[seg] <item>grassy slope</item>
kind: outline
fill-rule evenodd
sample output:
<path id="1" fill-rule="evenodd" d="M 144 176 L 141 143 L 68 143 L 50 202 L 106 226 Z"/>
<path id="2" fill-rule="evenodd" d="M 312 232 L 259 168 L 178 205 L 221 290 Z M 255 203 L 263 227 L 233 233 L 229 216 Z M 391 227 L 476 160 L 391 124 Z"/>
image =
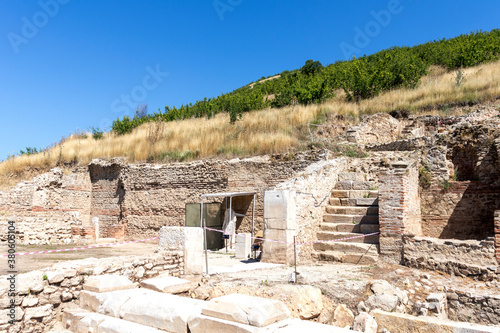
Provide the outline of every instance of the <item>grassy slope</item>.
<path id="1" fill-rule="evenodd" d="M 3 188 L 13 185 L 23 179 L 29 179 L 33 175 L 59 165 L 85 165 L 95 158 L 126 157 L 129 162 L 156 161 L 183 160 L 221 156 L 248 156 L 289 151 L 304 147 L 308 139 L 307 123 L 325 119 L 332 115 L 344 115 L 350 122 L 355 122 L 359 115 L 380 112 L 386 112 L 397 109 L 407 109 L 417 113 L 434 108 L 450 103 L 493 100 L 500 97 L 500 61 L 465 69 L 465 77 L 460 86 L 456 85 L 457 71 L 448 72 L 438 67 L 431 68 L 430 74 L 421 79 L 419 86 L 414 89 L 397 89 L 357 103 L 347 102 L 342 92 L 338 92 L 337 96 L 320 105 L 292 106 L 279 109 L 269 109 L 245 113 L 240 121 L 234 124 L 229 124 L 229 114 L 220 114 L 212 119 L 190 119 L 176 122 L 144 124 L 129 134 L 119 136 L 107 132 L 102 140 L 94 140 L 90 134 L 85 137 L 81 135 L 74 135 L 45 152 L 29 156 L 23 155 L 0 163 L 0 182 Z"/>

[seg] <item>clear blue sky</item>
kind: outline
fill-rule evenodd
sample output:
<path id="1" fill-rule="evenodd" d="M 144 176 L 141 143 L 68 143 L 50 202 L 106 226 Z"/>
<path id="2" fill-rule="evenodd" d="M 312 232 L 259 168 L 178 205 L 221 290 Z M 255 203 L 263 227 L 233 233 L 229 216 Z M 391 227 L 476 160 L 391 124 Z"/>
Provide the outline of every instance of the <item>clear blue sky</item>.
<path id="1" fill-rule="evenodd" d="M 500 1 L 420 0 L 346 1 L 308 0 L 205 0 L 201 1 L 155 0 L 140 1 L 52 0 L 30 1 L 0 0 L 0 160 L 26 147 L 45 147 L 78 129 L 109 126 L 111 121 L 126 114 L 133 114 L 136 105 L 147 103 L 151 112 L 170 104 L 176 106 L 229 91 L 265 76 L 301 67 L 307 59 L 319 60 L 325 65 L 350 56 L 347 47 L 357 55 L 368 54 L 393 46 L 413 45 L 440 38 L 448 38 L 473 31 L 499 28 Z"/>

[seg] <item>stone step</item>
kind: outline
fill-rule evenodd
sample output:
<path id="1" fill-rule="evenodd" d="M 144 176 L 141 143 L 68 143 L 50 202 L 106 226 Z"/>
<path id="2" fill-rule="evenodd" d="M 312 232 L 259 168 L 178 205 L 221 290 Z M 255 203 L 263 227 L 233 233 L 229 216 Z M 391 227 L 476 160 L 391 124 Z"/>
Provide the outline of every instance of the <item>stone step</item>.
<path id="1" fill-rule="evenodd" d="M 72 332 L 78 333 L 83 332 L 115 333 L 135 333 L 139 332 L 144 333 L 164 333 L 166 332 L 148 326 L 135 323 L 129 321 L 79 309 L 74 309 L 70 310 L 63 311 L 62 320 L 63 328 Z"/>
<path id="2" fill-rule="evenodd" d="M 378 215 L 379 211 L 379 210 L 378 206 L 326 206 L 326 211 L 328 214 L 332 214 L 355 215 Z"/>
<path id="3" fill-rule="evenodd" d="M 365 175 L 364 173 L 348 172 L 344 172 L 339 174 L 339 181 L 365 181 Z"/>
<path id="4" fill-rule="evenodd" d="M 313 247 L 315 251 L 336 251 L 346 253 L 357 253 L 373 255 L 377 255 L 379 251 L 379 246 L 376 244 L 354 243 L 337 242 L 330 243 L 315 243 Z"/>
<path id="5" fill-rule="evenodd" d="M 376 182 L 372 181 L 338 181 L 335 186 L 335 189 L 340 190 L 373 190 L 377 188 L 377 186 Z"/>
<path id="6" fill-rule="evenodd" d="M 323 222 L 334 223 L 344 223 L 359 224 L 357 223 L 364 224 L 379 224 L 379 215 L 364 215 L 342 214 L 323 214 Z"/>
<path id="7" fill-rule="evenodd" d="M 377 232 L 379 231 L 379 224 L 366 224 L 332 223 L 322 223 L 320 227 L 321 231 L 344 232 L 355 233 L 360 233 L 367 234 Z"/>
<path id="8" fill-rule="evenodd" d="M 378 194 L 378 190 L 332 190 L 331 195 L 332 198 L 378 198 L 379 192 Z"/>
<path id="9" fill-rule="evenodd" d="M 336 232 L 331 232 L 319 231 L 317 234 L 317 238 L 322 241 L 329 240 L 334 240 L 361 236 L 363 235 L 358 233 Z M 379 235 L 370 235 L 372 236 L 361 237 L 350 239 L 339 241 L 340 242 L 360 243 L 377 244 L 379 243 Z"/>
<path id="10" fill-rule="evenodd" d="M 118 318 L 125 318 L 129 321 L 173 333 L 187 333 L 188 321 L 194 316 L 200 315 L 202 307 L 205 303 L 204 301 L 162 293 L 147 289 L 142 288 L 140 289 L 134 289 L 101 293 L 97 293 L 86 291 L 80 292 L 80 306 L 82 309 Z"/>
<path id="11" fill-rule="evenodd" d="M 313 257 L 314 257 L 321 261 L 338 262 L 344 263 L 364 265 L 375 264 L 378 259 L 378 254 L 351 253 L 345 253 L 338 251 L 326 251 L 322 252 L 313 252 Z"/>
<path id="12" fill-rule="evenodd" d="M 330 198 L 328 203 L 332 206 L 378 206 L 378 198 Z"/>

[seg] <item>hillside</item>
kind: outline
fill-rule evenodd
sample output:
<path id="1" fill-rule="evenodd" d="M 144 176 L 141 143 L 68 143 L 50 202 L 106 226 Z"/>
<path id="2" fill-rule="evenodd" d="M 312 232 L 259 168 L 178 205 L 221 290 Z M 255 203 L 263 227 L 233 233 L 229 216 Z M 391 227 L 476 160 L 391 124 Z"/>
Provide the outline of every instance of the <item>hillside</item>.
<path id="1" fill-rule="evenodd" d="M 75 133 L 38 153 L 29 150 L 18 156 L 13 156 L 0 163 L 0 179 L 3 189 L 56 166 L 71 168 L 88 164 L 94 158 L 124 157 L 130 162 L 163 163 L 215 157 L 223 158 L 252 156 L 306 149 L 319 144 L 310 140 L 318 128 L 307 123 L 330 125 L 329 135 L 321 144 L 333 149 L 342 139 L 337 137 L 345 126 L 356 124 L 360 115 L 403 110 L 418 114 L 448 114 L 454 105 L 473 105 L 480 102 L 495 102 L 500 96 L 500 61 L 496 60 L 500 54 L 500 30 L 495 30 L 489 33 L 479 33 L 461 36 L 454 39 L 437 41 L 411 48 L 394 48 L 369 56 L 323 67 L 317 62 L 308 61 L 302 69 L 262 79 L 228 94 L 187 105 L 178 109 L 165 107 L 167 112 L 114 121 L 113 132 Z M 416 72 L 411 61 L 420 64 Z M 454 112 L 467 112 L 467 107 Z M 402 63 L 396 63 L 398 59 L 407 59 Z M 318 97 L 316 87 L 322 91 Z"/>

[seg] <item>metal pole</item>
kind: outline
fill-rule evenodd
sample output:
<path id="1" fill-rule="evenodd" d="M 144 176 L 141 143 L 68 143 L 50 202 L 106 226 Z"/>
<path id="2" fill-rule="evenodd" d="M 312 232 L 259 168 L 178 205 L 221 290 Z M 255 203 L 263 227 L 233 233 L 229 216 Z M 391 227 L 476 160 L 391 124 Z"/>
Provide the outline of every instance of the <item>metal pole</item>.
<path id="1" fill-rule="evenodd" d="M 204 221 L 203 216 L 204 215 L 203 212 L 204 212 L 203 207 L 203 197 L 201 200 L 201 205 L 200 220 L 200 224 L 203 228 L 204 232 L 204 241 L 205 253 L 206 269 L 206 273 L 207 277 L 209 275 L 208 264 L 208 257 L 207 238 L 206 221 Z"/>
<path id="2" fill-rule="evenodd" d="M 256 252 L 254 251 L 253 250 L 254 238 L 255 234 L 254 229 L 255 222 L 254 224 L 255 206 L 255 197 L 256 195 L 254 193 L 253 198 L 252 215 L 252 230 L 251 237 L 252 235 L 251 242 L 251 249 L 253 253 L 253 259 L 255 259 L 256 255 L 255 257 Z"/>
<path id="3" fill-rule="evenodd" d="M 297 283 L 297 268 L 296 251 L 296 236 L 294 236 L 294 256 L 295 270 L 294 283 Z"/>
<path id="4" fill-rule="evenodd" d="M 229 219 L 230 223 L 229 221 L 230 224 L 232 220 L 232 196 L 230 196 L 230 204 Z M 234 232 L 233 235 L 230 235 L 229 242 L 229 247 L 231 248 L 232 243 L 232 239 L 231 236 L 235 237 L 234 236 Z M 234 227 L 236 230 L 236 225 Z"/>

